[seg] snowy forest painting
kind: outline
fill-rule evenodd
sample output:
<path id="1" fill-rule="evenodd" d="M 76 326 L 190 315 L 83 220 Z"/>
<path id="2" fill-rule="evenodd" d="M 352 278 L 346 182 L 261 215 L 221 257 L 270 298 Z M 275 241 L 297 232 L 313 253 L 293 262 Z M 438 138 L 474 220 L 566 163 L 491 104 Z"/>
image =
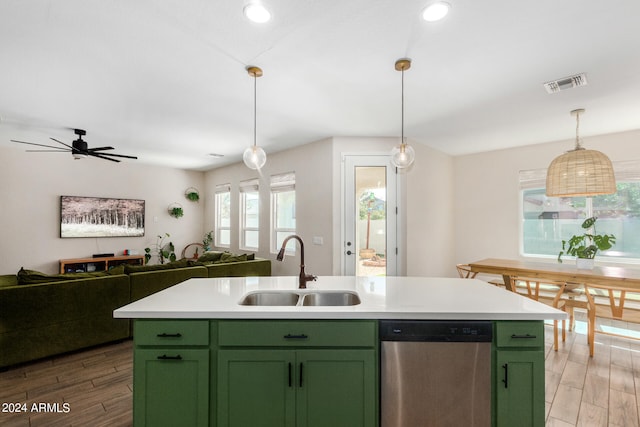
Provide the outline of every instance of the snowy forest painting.
<path id="1" fill-rule="evenodd" d="M 68 196 L 61 196 L 61 218 L 60 237 L 64 238 L 79 237 L 139 237 L 144 235 L 145 200 Z"/>

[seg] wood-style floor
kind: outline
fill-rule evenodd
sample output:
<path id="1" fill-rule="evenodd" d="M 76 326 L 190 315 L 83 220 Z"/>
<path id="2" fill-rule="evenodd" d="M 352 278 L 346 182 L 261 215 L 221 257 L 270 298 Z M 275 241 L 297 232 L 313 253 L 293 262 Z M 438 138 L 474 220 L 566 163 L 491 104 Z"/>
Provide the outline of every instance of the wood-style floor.
<path id="1" fill-rule="evenodd" d="M 10 409 L 11 404 L 26 404 L 27 413 L 0 412 L 0 425 L 4 427 L 23 426 L 92 426 L 130 426 L 132 422 L 132 342 L 123 342 L 29 364 L 0 373 L 0 411 Z M 568 333 L 567 340 L 556 353 L 552 348 L 553 334 L 550 325 L 545 326 L 546 338 L 546 402 L 547 426 L 640 426 L 640 341 L 597 334 L 595 356 L 589 358 L 584 322 L 579 321 L 576 332 Z M 69 404 L 69 412 L 32 412 L 32 404 L 50 404 L 48 410 L 64 411 L 64 402 Z M 639 325 L 628 325 L 637 330 Z"/>
<path id="2" fill-rule="evenodd" d="M 132 425 L 133 353 L 131 340 L 54 358 L 25 365 L 0 373 L 0 427 L 26 426 L 44 426 L 48 427 L 69 426 L 93 427 L 102 426 L 116 427 Z M 27 412 L 17 413 L 4 411 L 16 409 L 7 406 L 15 404 L 25 404 Z M 44 407 L 42 412 L 31 411 L 37 409 L 41 403 L 50 404 L 49 408 Z M 64 402 L 68 403 L 68 410 L 65 414 Z"/>

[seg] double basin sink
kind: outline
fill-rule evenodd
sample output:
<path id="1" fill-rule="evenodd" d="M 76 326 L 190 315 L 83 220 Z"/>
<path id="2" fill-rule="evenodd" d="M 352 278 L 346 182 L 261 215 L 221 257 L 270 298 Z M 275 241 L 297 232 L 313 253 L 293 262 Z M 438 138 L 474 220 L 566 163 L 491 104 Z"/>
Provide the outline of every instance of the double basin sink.
<path id="1" fill-rule="evenodd" d="M 357 293 L 352 291 L 317 291 L 257 291 L 248 293 L 240 300 L 239 304 L 247 306 L 351 306 L 360 304 L 361 301 Z"/>

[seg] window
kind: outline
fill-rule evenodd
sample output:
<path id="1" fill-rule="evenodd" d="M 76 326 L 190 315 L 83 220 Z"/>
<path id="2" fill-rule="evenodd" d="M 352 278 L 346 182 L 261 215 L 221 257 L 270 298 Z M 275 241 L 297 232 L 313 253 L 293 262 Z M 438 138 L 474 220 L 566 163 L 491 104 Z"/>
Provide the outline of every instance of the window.
<path id="1" fill-rule="evenodd" d="M 240 225 L 240 248 L 250 250 L 258 250 L 259 246 L 259 183 L 258 178 L 240 182 Z"/>
<path id="2" fill-rule="evenodd" d="M 295 173 L 289 173 L 281 174 L 271 176 L 271 206 L 272 210 L 271 219 L 271 246 L 272 252 L 276 253 L 279 251 L 284 240 L 288 235 L 295 234 L 296 230 L 296 214 Z M 295 241 L 290 241 L 287 246 L 286 254 L 295 254 Z"/>
<path id="3" fill-rule="evenodd" d="M 545 197 L 545 182 L 546 170 L 520 171 L 520 178 L 522 217 L 522 251 L 524 255 L 545 256 L 557 257 L 562 247 L 562 240 L 568 240 L 573 234 L 582 234 L 581 225 L 585 218 L 598 216 L 597 229 L 598 234 L 612 234 L 616 236 L 616 243 L 612 249 L 598 253 L 598 257 L 612 259 L 640 259 L 640 241 L 637 237 L 640 233 L 640 161 L 614 162 L 617 185 L 617 193 L 611 195 L 565 198 Z"/>
<path id="4" fill-rule="evenodd" d="M 230 184 L 223 184 L 215 186 L 215 212 L 216 238 L 215 245 L 221 247 L 230 247 L 230 233 L 231 229 L 230 218 L 230 212 L 231 208 L 230 201 Z"/>

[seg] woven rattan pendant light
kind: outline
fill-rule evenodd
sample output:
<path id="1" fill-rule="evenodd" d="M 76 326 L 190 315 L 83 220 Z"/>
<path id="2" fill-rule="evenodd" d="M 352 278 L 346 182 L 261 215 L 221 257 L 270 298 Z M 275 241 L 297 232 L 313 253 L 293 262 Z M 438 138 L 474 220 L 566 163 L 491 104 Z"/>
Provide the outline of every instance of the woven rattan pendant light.
<path id="1" fill-rule="evenodd" d="M 570 197 L 591 196 L 616 193 L 615 177 L 612 164 L 609 158 L 601 152 L 583 148 L 579 137 L 579 124 L 580 115 L 586 110 L 578 109 L 570 112 L 576 117 L 576 131 L 575 148 L 559 156 L 552 161 L 547 171 L 546 184 L 546 195 L 550 197 Z"/>

